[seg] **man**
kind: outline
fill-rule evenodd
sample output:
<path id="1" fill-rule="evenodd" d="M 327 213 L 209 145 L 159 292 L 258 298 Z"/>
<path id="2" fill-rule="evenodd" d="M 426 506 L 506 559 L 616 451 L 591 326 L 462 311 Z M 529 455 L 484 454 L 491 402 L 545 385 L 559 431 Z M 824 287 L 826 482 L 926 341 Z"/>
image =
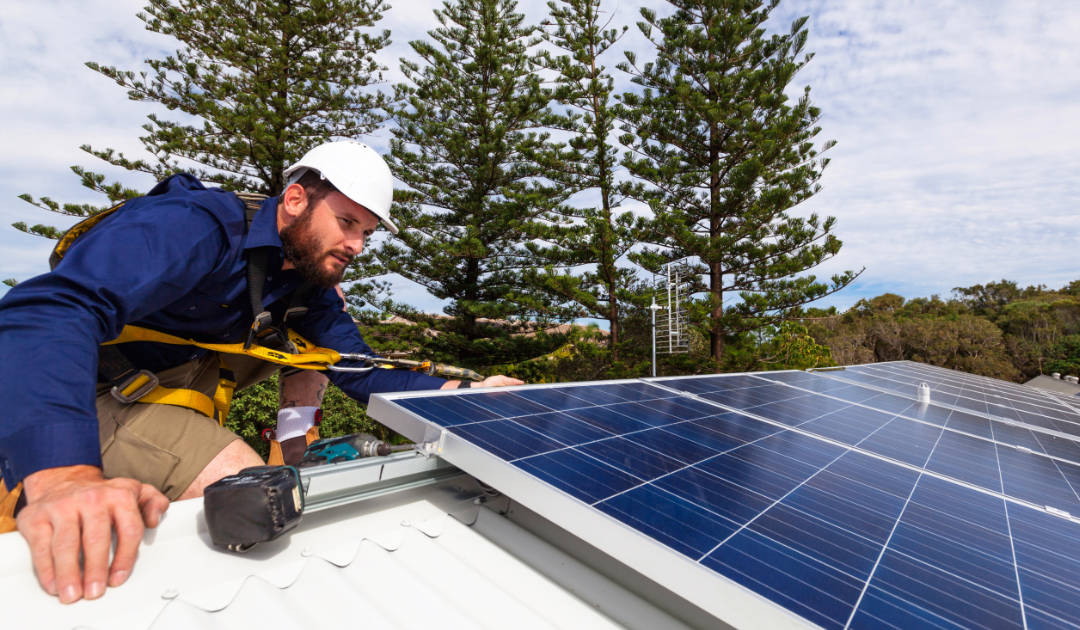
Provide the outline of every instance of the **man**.
<path id="1" fill-rule="evenodd" d="M 306 281 L 316 287 L 305 301 L 308 312 L 288 325 L 313 343 L 347 353 L 370 353 L 334 289 L 352 257 L 359 253 L 380 222 L 396 234 L 391 217 L 392 177 L 384 161 L 368 146 L 349 140 L 316 146 L 285 173 L 289 183 L 279 198 L 266 199 L 247 227 L 244 205 L 234 194 L 206 188 L 187 174 L 162 181 L 145 197 L 132 200 L 76 240 L 52 272 L 18 284 L 0 302 L 0 345 L 8 360 L 0 362 L 0 396 L 9 410 L 0 424 L 0 472 L 8 489 L 22 481 L 26 503 L 17 516 L 17 528 L 27 541 L 40 585 L 65 603 L 102 596 L 107 586 L 120 586 L 130 574 L 144 527 L 156 527 L 170 500 L 201 496 L 204 487 L 224 476 L 262 462 L 257 453 L 207 415 L 181 404 L 133 404 L 98 381 L 99 357 L 114 357 L 98 348 L 130 324 L 203 342 L 234 343 L 246 338 L 253 318 L 246 275 L 248 251 L 267 251 L 263 305 L 280 320 Z M 276 368 L 242 355 L 213 353 L 190 346 L 135 341 L 118 345 L 123 360 L 158 377 L 161 387 L 150 392 L 212 399 L 220 382 L 235 381 L 241 388 L 269 375 Z M 373 370 L 361 373 L 330 373 L 331 381 L 363 403 L 371 392 L 459 387 L 467 384 L 398 370 Z M 521 384 L 518 380 L 495 375 L 479 386 Z M 111 565 L 109 558 L 113 533 L 117 542 Z"/>

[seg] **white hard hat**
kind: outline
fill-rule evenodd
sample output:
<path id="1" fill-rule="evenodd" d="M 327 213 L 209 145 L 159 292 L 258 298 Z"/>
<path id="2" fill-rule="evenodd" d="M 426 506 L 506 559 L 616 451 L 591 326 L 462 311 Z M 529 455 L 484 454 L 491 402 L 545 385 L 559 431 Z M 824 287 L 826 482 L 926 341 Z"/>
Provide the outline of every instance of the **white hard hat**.
<path id="1" fill-rule="evenodd" d="M 392 221 L 390 214 L 393 191 L 391 171 L 383 159 L 368 145 L 351 140 L 324 143 L 311 149 L 297 162 L 283 172 L 289 186 L 294 183 L 309 169 L 314 170 L 352 201 L 363 206 L 377 216 L 393 235 L 398 233 L 398 228 Z"/>

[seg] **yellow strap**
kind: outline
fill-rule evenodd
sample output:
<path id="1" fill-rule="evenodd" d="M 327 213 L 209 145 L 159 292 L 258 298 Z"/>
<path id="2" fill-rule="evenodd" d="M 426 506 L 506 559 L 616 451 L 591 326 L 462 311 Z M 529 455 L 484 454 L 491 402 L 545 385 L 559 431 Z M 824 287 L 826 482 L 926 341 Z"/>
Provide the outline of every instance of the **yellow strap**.
<path id="1" fill-rule="evenodd" d="M 315 346 L 299 335 L 290 330 L 289 337 L 300 352 L 295 355 L 270 349 L 263 346 L 255 345 L 245 349 L 242 343 L 204 343 L 132 325 L 126 325 L 118 337 L 103 344 L 108 345 L 138 341 L 164 343 L 174 345 L 190 345 L 217 352 L 246 355 L 276 364 L 294 367 L 299 369 L 324 370 L 330 365 L 337 363 L 341 358 L 340 354 L 334 350 Z"/>
<path id="2" fill-rule="evenodd" d="M 0 534 L 11 532 L 16 530 L 16 522 L 14 516 L 14 511 L 23 487 L 21 483 L 16 485 L 14 489 L 8 492 L 4 483 L 1 479 L 0 481 Z"/>
<path id="3" fill-rule="evenodd" d="M 283 453 L 280 442 L 273 438 L 270 442 L 270 448 L 267 460 L 267 465 L 272 466 L 279 466 L 284 465 Z"/>
<path id="4" fill-rule="evenodd" d="M 236 382 L 221 374 L 212 399 L 199 391 L 189 389 L 164 387 L 159 385 L 139 398 L 135 402 L 152 404 L 165 404 L 192 409 L 209 417 L 217 419 L 220 425 L 224 426 L 225 419 L 227 418 L 236 386 Z M 143 374 L 139 374 L 121 390 L 122 395 L 130 397 L 151 378 Z M 222 359 L 219 369 L 227 369 Z"/>
<path id="5" fill-rule="evenodd" d="M 137 401 L 139 403 L 148 403 L 165 404 L 192 409 L 211 418 L 218 418 L 217 409 L 212 399 L 204 394 L 195 390 L 187 389 L 176 389 L 158 386 Z"/>

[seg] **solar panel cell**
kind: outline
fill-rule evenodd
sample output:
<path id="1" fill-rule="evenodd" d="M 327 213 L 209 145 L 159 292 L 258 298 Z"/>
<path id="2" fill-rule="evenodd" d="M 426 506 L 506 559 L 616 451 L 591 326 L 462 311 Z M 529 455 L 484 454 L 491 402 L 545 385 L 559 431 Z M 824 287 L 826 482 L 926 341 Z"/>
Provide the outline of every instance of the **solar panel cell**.
<path id="1" fill-rule="evenodd" d="M 745 409 L 778 400 L 787 400 L 804 398 L 810 394 L 782 385 L 764 385 L 757 387 L 703 393 L 699 395 L 703 398 L 739 409 Z"/>
<path id="2" fill-rule="evenodd" d="M 589 407 L 566 412 L 568 415 L 617 435 L 643 430 L 649 428 L 648 424 L 610 410 L 605 407 Z"/>
<path id="3" fill-rule="evenodd" d="M 910 399 L 896 395 L 883 393 L 879 393 L 874 396 L 862 401 L 861 404 L 884 411 L 895 413 L 905 413 L 917 406 L 915 402 Z"/>
<path id="4" fill-rule="evenodd" d="M 879 430 L 858 444 L 860 448 L 879 455 L 919 467 L 924 466 L 931 451 L 943 430 L 939 428 L 900 418 L 894 418 Z"/>
<path id="5" fill-rule="evenodd" d="M 578 499 L 590 504 L 609 497 L 640 484 L 641 480 L 576 450 L 565 449 L 514 461 L 514 465 L 557 487 Z"/>
<path id="6" fill-rule="evenodd" d="M 403 407 L 418 414 L 422 417 L 444 427 L 486 420 L 495 419 L 498 415 L 471 403 L 464 397 L 437 397 L 435 398 L 415 398 L 402 400 L 399 404 Z"/>
<path id="7" fill-rule="evenodd" d="M 560 448 L 564 445 L 539 434 L 525 427 L 508 420 L 496 420 L 456 426 L 454 431 L 506 460 L 511 460 Z"/>
<path id="8" fill-rule="evenodd" d="M 765 448 L 751 444 L 729 453 L 712 458 L 698 465 L 698 468 L 715 476 L 775 500 L 779 499 L 808 478 L 816 469 L 812 466 Z"/>
<path id="9" fill-rule="evenodd" d="M 480 395 L 473 394 L 461 396 L 467 401 L 492 412 L 498 416 L 505 418 L 546 412 L 552 410 L 544 406 L 525 399 L 512 392 L 490 392 Z"/>
<path id="10" fill-rule="evenodd" d="M 643 480 L 650 480 L 686 467 L 685 463 L 649 449 L 642 449 L 640 445 L 620 437 L 591 442 L 578 447 L 579 450 L 612 466 Z"/>
<path id="11" fill-rule="evenodd" d="M 733 523 L 741 526 L 774 502 L 774 499 L 753 491 L 743 486 L 712 475 L 697 467 L 691 467 L 677 472 L 657 480 L 654 485 L 673 494 L 726 518 Z"/>
<path id="12" fill-rule="evenodd" d="M 530 429 L 543 436 L 562 444 L 579 444 L 611 437 L 611 433 L 594 425 L 572 417 L 564 413 L 553 412 L 516 418 L 514 422 Z"/>
<path id="13" fill-rule="evenodd" d="M 784 547 L 856 579 L 860 584 L 868 578 L 884 540 L 874 541 L 821 519 L 810 517 L 805 513 L 789 506 L 786 500 L 761 514 L 747 528 Z M 809 492 L 803 486 L 796 490 L 793 494 Z"/>
<path id="14" fill-rule="evenodd" d="M 562 410 L 573 409 L 582 407 L 593 406 L 593 403 L 574 396 L 573 392 L 576 388 L 542 388 L 544 389 L 524 390 L 520 391 L 516 394 L 525 399 L 539 404 L 550 409 L 562 411 Z"/>
<path id="15" fill-rule="evenodd" d="M 998 453 L 1005 491 L 1007 495 L 1027 500 L 1037 505 L 1050 506 L 1074 513 L 1080 513 L 1080 500 L 1061 472 L 1057 463 L 1052 460 L 1032 454 L 1019 452 L 1011 449 L 1001 448 Z"/>
<path id="16" fill-rule="evenodd" d="M 886 550 L 871 582 L 871 586 L 896 595 L 889 602 L 904 611 L 902 616 L 913 620 L 923 616 L 923 610 L 935 616 L 939 625 L 943 627 L 976 628 L 1022 628 L 1021 610 L 1017 601 L 983 589 L 937 566 L 927 564 L 891 550 Z M 910 623 L 898 627 L 919 627 Z"/>
<path id="17" fill-rule="evenodd" d="M 705 446 L 679 436 L 660 428 L 638 432 L 625 436 L 630 441 L 643 447 L 663 454 L 687 464 L 691 464 L 701 461 L 714 455 L 715 451 Z"/>
<path id="18" fill-rule="evenodd" d="M 1080 532 L 1075 528 L 1062 527 L 1061 519 L 1023 506 L 1009 505 L 1008 509 L 1023 597 L 1025 605 L 1043 611 L 1045 616 L 1051 615 L 1059 620 L 1069 620 L 1075 625 L 1080 618 Z"/>
<path id="19" fill-rule="evenodd" d="M 949 415 L 945 426 L 951 430 L 963 432 L 988 439 L 992 439 L 992 434 L 989 420 L 972 414 L 961 411 L 952 411 Z"/>
<path id="20" fill-rule="evenodd" d="M 993 443 L 964 435 L 945 431 L 941 436 L 925 468 L 996 492 L 1002 491 L 998 469 L 995 448 Z"/>
<path id="21" fill-rule="evenodd" d="M 782 545 L 754 531 L 745 529 L 736 536 L 705 558 L 702 563 L 728 576 L 732 579 L 826 628 L 842 628 L 859 594 L 862 581 L 830 566 Z"/>
<path id="22" fill-rule="evenodd" d="M 664 427 L 665 431 L 706 448 L 710 454 L 721 453 L 768 434 L 768 433 L 746 430 L 740 431 L 736 422 L 730 419 L 713 418 L 700 421 L 684 422 Z M 764 424 L 749 418 L 743 417 L 744 425 L 759 426 Z M 746 437 L 738 437 L 739 433 Z"/>
<path id="23" fill-rule="evenodd" d="M 1043 451 L 1052 456 L 1065 459 L 1075 463 L 1080 463 L 1080 445 L 1072 440 L 1059 437 L 1038 432 L 1033 432 Z"/>
<path id="24" fill-rule="evenodd" d="M 892 419 L 891 415 L 863 408 L 849 408 L 831 413 L 798 426 L 800 429 L 850 445 L 857 444 L 873 433 L 881 428 Z"/>
<path id="25" fill-rule="evenodd" d="M 693 559 L 707 552 L 736 529 L 736 525 L 728 520 L 688 501 L 651 485 L 643 485 L 598 503 L 595 507 L 652 538 Z"/>

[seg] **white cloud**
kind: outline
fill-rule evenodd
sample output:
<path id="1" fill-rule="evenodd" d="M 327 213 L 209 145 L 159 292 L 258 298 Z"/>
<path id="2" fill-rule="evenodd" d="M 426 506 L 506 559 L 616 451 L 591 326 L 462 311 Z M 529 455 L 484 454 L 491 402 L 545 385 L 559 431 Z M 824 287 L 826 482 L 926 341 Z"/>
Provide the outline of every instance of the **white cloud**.
<path id="1" fill-rule="evenodd" d="M 821 139 L 837 139 L 823 182 L 824 191 L 798 211 L 837 216 L 836 231 L 845 244 L 840 255 L 817 270 L 819 276 L 866 265 L 867 271 L 855 286 L 827 300 L 844 307 L 861 297 L 890 291 L 913 297 L 1003 278 L 1058 287 L 1080 275 L 1072 262 L 1077 247 L 1080 158 L 1080 50 L 1075 43 L 1080 14 L 1070 1 L 790 0 L 781 3 L 769 26 L 785 30 L 795 16 L 810 15 L 808 50 L 816 55 L 796 80 L 811 86 L 811 99 L 823 110 Z M 140 70 L 143 60 L 173 49 L 169 39 L 147 32 L 135 15 L 144 3 L 131 0 L 58 0 L 12 3 L 0 17 L 0 117 L 6 122 L 0 159 L 0 242 L 4 255 L 0 277 L 26 277 L 45 270 L 47 245 L 4 226 L 16 220 L 64 224 L 14 198 L 21 191 L 68 201 L 98 201 L 66 169 L 71 164 L 97 165 L 76 148 L 85 143 L 139 153 L 138 129 L 152 106 L 129 101 L 121 88 L 81 65 L 88 60 Z M 414 55 L 407 44 L 437 25 L 431 12 L 441 1 L 396 2 L 381 25 L 391 29 L 394 44 L 382 55 L 389 83 L 401 79 L 397 59 Z M 615 23 L 631 25 L 619 48 L 630 48 L 646 59 L 649 48 L 634 26 L 641 3 L 607 2 Z M 527 19 L 536 22 L 546 14 L 544 2 L 525 3 Z M 410 289 L 407 294 L 425 308 L 423 291 Z M 662 13 L 671 10 L 654 0 L 646 4 Z M 607 62 L 611 68 L 623 57 L 616 51 Z M 630 87 L 626 76 L 618 74 L 619 87 Z"/>

